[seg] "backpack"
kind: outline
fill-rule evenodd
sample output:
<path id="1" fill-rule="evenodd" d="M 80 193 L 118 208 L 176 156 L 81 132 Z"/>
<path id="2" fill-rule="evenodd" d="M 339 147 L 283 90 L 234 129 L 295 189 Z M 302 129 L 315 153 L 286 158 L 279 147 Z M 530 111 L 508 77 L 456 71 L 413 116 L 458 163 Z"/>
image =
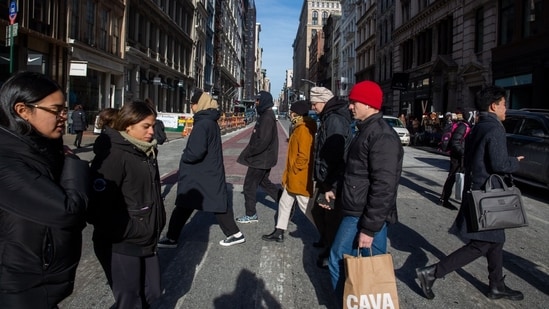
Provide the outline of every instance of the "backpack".
<path id="1" fill-rule="evenodd" d="M 165 131 L 165 127 L 162 121 L 160 120 L 156 120 L 154 128 L 154 139 L 156 139 L 158 145 L 162 145 L 167 139 L 167 137 Z"/>
<path id="2" fill-rule="evenodd" d="M 440 149 L 444 152 L 449 152 L 450 150 L 450 142 L 453 134 L 455 130 L 456 130 L 460 123 L 463 123 L 466 127 L 466 131 L 463 137 L 464 140 L 467 135 L 468 135 L 471 129 L 471 127 L 465 122 L 458 121 L 453 123 L 452 124 L 452 125 L 446 128 L 442 135 L 441 140 L 439 144 Z"/>

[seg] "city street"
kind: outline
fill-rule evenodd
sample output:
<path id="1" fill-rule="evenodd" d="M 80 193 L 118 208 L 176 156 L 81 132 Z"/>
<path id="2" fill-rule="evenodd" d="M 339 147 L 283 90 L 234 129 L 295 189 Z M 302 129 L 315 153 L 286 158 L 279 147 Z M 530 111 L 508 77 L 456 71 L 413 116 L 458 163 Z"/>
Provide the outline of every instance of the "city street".
<path id="1" fill-rule="evenodd" d="M 298 210 L 289 225 L 284 244 L 261 241 L 261 236 L 274 230 L 276 203 L 259 190 L 257 209 L 260 222 L 239 225 L 246 238 L 245 244 L 222 248 L 218 243 L 224 236 L 211 213 L 195 212 L 183 230 L 178 249 L 159 249 L 164 295 L 152 308 L 335 308 L 328 271 L 316 267 L 316 258 L 320 251 L 311 244 L 319 239 L 316 230 Z M 434 287 L 435 299 L 431 300 L 424 298 L 415 276 L 415 268 L 434 263 L 464 244 L 456 237 L 448 233 L 457 212 L 437 205 L 438 198 L 447 173 L 450 158 L 424 149 L 405 147 L 404 166 L 398 194 L 399 223 L 389 227 L 389 250 L 393 257 L 401 308 L 546 308 L 549 300 L 549 248 L 545 245 L 549 236 L 549 196 L 547 191 L 521 185 L 530 223 L 528 227 L 507 231 L 507 241 L 504 247 L 504 266 L 505 282 L 509 287 L 522 291 L 525 297 L 523 301 L 491 300 L 483 295 L 488 290 L 487 267 L 485 258 L 478 259 L 462 269 L 436 281 Z M 93 226 L 88 226 L 84 231 L 84 245 L 73 294 L 59 305 L 61 309 L 75 308 L 109 308 L 114 302 L 103 272 L 93 252 L 91 237 Z M 237 157 L 246 145 L 254 124 L 223 136 L 227 189 L 232 200 L 235 216 L 244 215 L 244 199 L 241 188 L 247 168 L 235 162 Z M 180 133 L 168 133 L 169 142 L 159 146 L 159 163 L 168 218 L 174 206 L 179 158 L 187 139 L 181 137 Z M 270 177 L 273 182 L 279 183 L 286 159 L 288 120 L 279 119 L 279 160 Z M 82 148 L 75 150 L 82 159 L 91 160 L 93 156 L 91 145 L 95 137 L 87 132 Z M 65 144 L 72 145 L 74 135 L 66 135 Z"/>

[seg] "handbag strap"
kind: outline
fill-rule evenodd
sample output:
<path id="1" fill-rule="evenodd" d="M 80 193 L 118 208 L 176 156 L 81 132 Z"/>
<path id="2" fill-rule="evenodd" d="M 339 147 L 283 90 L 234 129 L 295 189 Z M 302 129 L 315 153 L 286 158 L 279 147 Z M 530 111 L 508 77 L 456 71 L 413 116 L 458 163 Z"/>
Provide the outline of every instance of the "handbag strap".
<path id="1" fill-rule="evenodd" d="M 495 179 L 499 182 L 503 189 L 506 191 L 508 190 L 508 187 L 503 178 L 503 177 L 497 174 L 492 174 L 488 179 L 485 184 L 485 191 L 490 191 L 493 189 L 492 184 L 492 180 Z"/>

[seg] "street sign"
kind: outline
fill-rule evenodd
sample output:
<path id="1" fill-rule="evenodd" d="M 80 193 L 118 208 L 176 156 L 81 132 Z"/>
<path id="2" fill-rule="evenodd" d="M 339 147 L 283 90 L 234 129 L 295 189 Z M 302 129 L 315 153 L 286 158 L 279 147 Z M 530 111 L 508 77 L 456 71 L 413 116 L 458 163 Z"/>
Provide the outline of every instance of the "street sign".
<path id="1" fill-rule="evenodd" d="M 15 0 L 13 0 L 10 2 L 9 13 L 10 24 L 12 24 L 14 23 L 17 16 L 17 4 Z"/>
<path id="2" fill-rule="evenodd" d="M 11 46 L 12 38 L 17 36 L 18 30 L 18 23 L 14 23 L 16 24 L 6 26 L 6 45 L 4 46 Z"/>

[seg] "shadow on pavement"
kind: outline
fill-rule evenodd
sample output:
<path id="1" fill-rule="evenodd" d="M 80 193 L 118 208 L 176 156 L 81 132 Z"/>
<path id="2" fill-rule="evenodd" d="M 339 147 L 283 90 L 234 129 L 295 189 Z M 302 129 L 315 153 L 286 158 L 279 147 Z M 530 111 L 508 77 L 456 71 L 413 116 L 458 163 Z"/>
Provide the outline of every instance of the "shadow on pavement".
<path id="1" fill-rule="evenodd" d="M 214 299 L 214 308 L 219 309 L 240 308 L 244 309 L 249 308 L 270 308 L 277 309 L 282 308 L 281 304 L 276 299 L 266 288 L 265 282 L 250 271 L 246 269 L 243 269 L 238 276 L 235 291 L 231 294 L 222 295 Z M 249 291 L 255 291 L 256 295 L 250 295 Z"/>

